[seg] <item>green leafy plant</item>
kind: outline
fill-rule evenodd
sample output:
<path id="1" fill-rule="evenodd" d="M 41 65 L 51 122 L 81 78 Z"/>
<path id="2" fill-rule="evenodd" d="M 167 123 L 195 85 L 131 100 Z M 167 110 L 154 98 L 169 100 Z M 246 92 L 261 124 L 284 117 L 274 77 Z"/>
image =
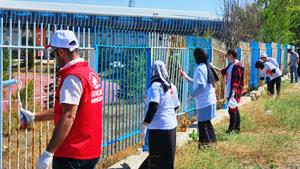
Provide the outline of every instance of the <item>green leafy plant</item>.
<path id="1" fill-rule="evenodd" d="M 192 133 L 189 134 L 189 138 L 190 138 L 194 141 L 198 141 L 198 133 L 194 130 L 193 129 Z"/>

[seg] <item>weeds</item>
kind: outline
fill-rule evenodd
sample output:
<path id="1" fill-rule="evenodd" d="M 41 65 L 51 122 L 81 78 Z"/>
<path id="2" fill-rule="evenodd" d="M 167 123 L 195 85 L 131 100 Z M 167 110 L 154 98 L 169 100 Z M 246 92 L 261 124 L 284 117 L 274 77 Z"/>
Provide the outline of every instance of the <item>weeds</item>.
<path id="1" fill-rule="evenodd" d="M 193 142 L 179 149 L 176 156 L 176 168 L 185 168 L 189 169 L 204 168 L 226 168 L 230 169 L 241 168 L 253 169 L 272 168 L 276 168 L 285 167 L 290 159 L 292 159 L 292 165 L 299 160 L 300 149 L 299 146 L 300 137 L 299 133 L 300 127 L 300 85 L 291 85 L 283 81 L 282 87 L 283 85 L 282 95 L 279 97 L 274 97 L 262 96 L 260 99 L 241 107 L 241 134 L 224 134 L 228 124 L 227 120 L 215 126 L 218 143 L 210 148 L 201 151 L 197 150 L 197 143 Z M 192 139 L 198 135 L 194 131 L 190 136 Z"/>

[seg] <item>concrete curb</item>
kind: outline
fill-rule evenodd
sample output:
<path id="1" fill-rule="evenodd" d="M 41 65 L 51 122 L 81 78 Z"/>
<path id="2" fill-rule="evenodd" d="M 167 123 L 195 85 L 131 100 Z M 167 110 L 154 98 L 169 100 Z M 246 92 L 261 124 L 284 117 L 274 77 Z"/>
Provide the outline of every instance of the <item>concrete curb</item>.
<path id="1" fill-rule="evenodd" d="M 147 152 L 138 152 L 138 154 L 132 155 L 122 160 L 107 169 L 138 169 L 142 162 L 147 158 L 148 154 Z M 190 126 L 187 131 L 188 132 L 177 132 L 176 136 L 177 142 L 177 147 L 180 147 L 185 144 L 190 140 L 189 135 L 193 130 L 197 130 L 197 122 L 196 122 Z M 250 93 L 250 96 L 246 96 L 242 97 L 241 101 L 238 106 L 242 106 L 248 103 L 250 103 L 253 98 L 259 97 L 265 90 L 265 85 L 261 87 L 256 91 Z M 221 109 L 217 110 L 217 117 L 212 120 L 212 123 L 215 124 L 220 122 L 225 119 L 229 117 L 227 109 Z"/>

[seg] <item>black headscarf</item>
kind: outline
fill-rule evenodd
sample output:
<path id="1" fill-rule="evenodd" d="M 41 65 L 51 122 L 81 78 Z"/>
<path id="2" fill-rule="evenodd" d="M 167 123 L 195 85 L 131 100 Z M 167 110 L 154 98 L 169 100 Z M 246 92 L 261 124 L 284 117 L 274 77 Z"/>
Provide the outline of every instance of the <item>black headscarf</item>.
<path id="1" fill-rule="evenodd" d="M 196 48 L 194 51 L 194 56 L 195 60 L 198 65 L 202 63 L 206 64 L 208 75 L 207 83 L 212 84 L 215 88 L 216 78 L 215 80 L 215 75 L 209 63 L 208 62 L 208 57 L 207 53 L 204 49 L 200 48 Z"/>

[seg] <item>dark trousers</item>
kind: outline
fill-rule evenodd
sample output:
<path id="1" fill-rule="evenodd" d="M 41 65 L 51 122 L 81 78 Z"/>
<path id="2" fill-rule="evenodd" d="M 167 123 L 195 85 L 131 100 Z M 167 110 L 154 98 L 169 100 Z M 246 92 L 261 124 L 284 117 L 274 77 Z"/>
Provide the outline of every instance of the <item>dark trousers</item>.
<path id="1" fill-rule="evenodd" d="M 169 130 L 154 130 L 150 129 L 149 132 L 149 155 L 144 161 L 140 167 L 139 169 L 174 169 L 174 163 L 176 147 L 176 128 Z"/>
<path id="2" fill-rule="evenodd" d="M 292 84 L 295 76 L 295 83 L 299 82 L 298 81 L 298 73 L 297 66 L 290 66 L 290 74 L 291 78 L 291 82 Z"/>
<path id="3" fill-rule="evenodd" d="M 270 95 L 274 95 L 274 87 L 276 83 L 276 87 L 277 95 L 281 94 L 280 93 L 281 87 L 281 77 L 276 77 L 278 78 L 272 79 L 269 83 L 268 81 L 267 88 L 267 89 L 270 94 Z"/>
<path id="4" fill-rule="evenodd" d="M 198 120 L 198 127 L 199 139 L 199 143 L 204 144 L 216 142 L 216 138 L 213 126 L 210 120 L 206 121 L 199 122 Z"/>
<path id="5" fill-rule="evenodd" d="M 228 129 L 229 132 L 234 131 L 239 132 L 240 130 L 240 115 L 239 110 L 238 108 L 234 109 L 230 109 L 230 107 L 228 111 L 230 116 L 230 121 Z"/>
<path id="6" fill-rule="evenodd" d="M 55 169 L 96 169 L 96 164 L 98 163 L 99 159 L 99 158 L 84 160 L 83 160 L 68 158 L 54 157 L 56 156 L 53 157 L 52 168 Z"/>

